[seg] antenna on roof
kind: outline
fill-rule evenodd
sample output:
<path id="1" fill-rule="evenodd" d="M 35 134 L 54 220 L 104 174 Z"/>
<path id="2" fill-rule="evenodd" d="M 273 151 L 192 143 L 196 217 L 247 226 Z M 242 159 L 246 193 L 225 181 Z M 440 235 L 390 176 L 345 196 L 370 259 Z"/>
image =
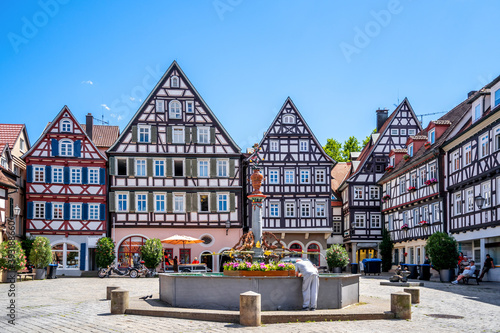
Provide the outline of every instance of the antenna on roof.
<path id="1" fill-rule="evenodd" d="M 109 125 L 109 122 L 108 121 L 104 121 L 104 115 L 102 115 L 102 119 L 100 119 L 93 117 L 94 120 L 104 125 Z"/>
<path id="2" fill-rule="evenodd" d="M 429 113 L 425 114 L 417 115 L 417 117 L 420 117 L 420 122 L 422 125 L 423 121 L 423 117 L 425 116 L 428 116 L 433 115 L 446 113 L 446 111 L 444 111 L 442 112 Z"/>

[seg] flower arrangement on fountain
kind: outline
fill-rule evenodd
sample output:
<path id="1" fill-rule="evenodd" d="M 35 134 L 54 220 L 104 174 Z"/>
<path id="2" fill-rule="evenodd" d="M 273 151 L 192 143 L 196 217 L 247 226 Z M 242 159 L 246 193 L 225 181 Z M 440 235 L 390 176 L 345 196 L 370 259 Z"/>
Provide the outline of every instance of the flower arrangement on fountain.
<path id="1" fill-rule="evenodd" d="M 419 222 L 419 225 L 422 226 L 428 226 L 429 224 L 429 222 L 424 220 L 423 220 Z"/>
<path id="2" fill-rule="evenodd" d="M 408 230 L 409 228 L 408 224 L 404 224 L 401 226 L 401 230 Z"/>
<path id="3" fill-rule="evenodd" d="M 239 262 L 232 262 L 224 263 L 223 267 L 225 271 L 260 271 L 264 272 L 277 271 L 286 271 L 295 270 L 295 266 L 291 263 L 279 262 L 270 262 L 267 264 L 264 262 L 253 262 L 253 263 L 246 261 L 241 261 Z"/>
<path id="4" fill-rule="evenodd" d="M 389 172 L 393 170 L 394 168 L 394 166 L 390 165 L 386 167 L 385 170 L 387 172 Z"/>
<path id="5" fill-rule="evenodd" d="M 432 185 L 437 183 L 439 181 L 435 178 L 432 178 L 428 180 L 424 183 L 427 185 Z"/>
<path id="6" fill-rule="evenodd" d="M 416 187 L 415 186 L 411 186 L 409 187 L 408 188 L 408 192 L 411 192 L 416 191 Z"/>
<path id="7" fill-rule="evenodd" d="M 349 256 L 347 251 L 344 247 L 339 244 L 333 244 L 331 247 L 326 250 L 326 260 L 330 268 L 337 267 L 343 268 L 349 264 Z"/>
<path id="8" fill-rule="evenodd" d="M 391 199 L 391 196 L 389 194 L 385 194 L 382 198 L 382 202 L 386 202 Z"/>
<path id="9" fill-rule="evenodd" d="M 264 158 L 260 156 L 260 151 L 262 151 L 262 149 L 256 142 L 253 146 L 253 152 L 249 158 L 249 160 L 250 164 L 255 168 L 253 169 L 258 169 L 260 168 L 259 164 L 264 160 L 266 160 Z"/>

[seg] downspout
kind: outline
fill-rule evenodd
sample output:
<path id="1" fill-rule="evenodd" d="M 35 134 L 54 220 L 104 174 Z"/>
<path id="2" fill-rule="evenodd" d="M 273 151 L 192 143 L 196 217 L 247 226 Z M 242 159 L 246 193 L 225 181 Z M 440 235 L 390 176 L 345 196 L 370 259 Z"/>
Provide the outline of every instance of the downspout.
<path id="1" fill-rule="evenodd" d="M 443 216 L 443 232 L 448 233 L 448 216 L 447 193 L 445 189 L 445 179 L 444 160 L 446 155 L 442 149 L 438 147 L 438 150 L 434 153 L 437 158 L 438 164 L 439 176 L 442 180 L 439 184 L 439 197 L 442 198 L 442 202 L 443 208 L 442 212 Z"/>

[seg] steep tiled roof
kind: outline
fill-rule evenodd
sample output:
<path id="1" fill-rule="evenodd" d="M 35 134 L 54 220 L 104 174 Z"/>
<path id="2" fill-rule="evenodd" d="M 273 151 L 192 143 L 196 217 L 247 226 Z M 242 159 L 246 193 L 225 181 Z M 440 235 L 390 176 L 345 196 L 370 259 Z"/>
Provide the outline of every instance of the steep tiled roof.
<path id="1" fill-rule="evenodd" d="M 17 186 L 14 180 L 13 180 L 9 177 L 7 177 L 4 173 L 4 168 L 0 166 L 0 187 L 15 188 L 17 188 Z"/>
<path id="2" fill-rule="evenodd" d="M 0 124 L 0 142 L 9 144 L 9 148 L 13 148 L 15 142 L 19 136 L 20 133 L 24 126 L 23 124 Z"/>
<path id="3" fill-rule="evenodd" d="M 331 183 L 332 190 L 336 192 L 342 183 L 349 175 L 351 168 L 351 163 L 347 162 L 338 162 L 332 169 L 331 174 L 332 178 Z"/>
<path id="4" fill-rule="evenodd" d="M 119 126 L 97 125 L 93 125 L 92 130 L 92 140 L 97 147 L 105 147 L 109 148 L 116 141 L 119 136 Z M 86 124 L 80 124 L 84 131 L 86 131 Z"/>

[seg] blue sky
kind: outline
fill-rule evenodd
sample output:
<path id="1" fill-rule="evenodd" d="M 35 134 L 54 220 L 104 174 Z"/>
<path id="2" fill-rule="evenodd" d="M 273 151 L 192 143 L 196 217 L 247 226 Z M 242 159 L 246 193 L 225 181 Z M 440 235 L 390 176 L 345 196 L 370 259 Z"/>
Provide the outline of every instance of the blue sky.
<path id="1" fill-rule="evenodd" d="M 379 1 L 267 1 L 245 0 L 153 1 L 102 1 L 43 0 L 39 1 L 3 1 L 0 7 L 0 106 L 2 123 L 26 123 L 32 144 L 46 125 L 66 104 L 82 123 L 89 112 L 123 128 L 172 61 L 176 60 L 235 141 L 244 149 L 260 139 L 287 97 L 291 97 L 322 144 L 330 137 L 344 141 L 352 134 L 362 140 L 375 126 L 375 109 L 383 107 L 393 110 L 395 104 L 407 97 L 417 114 L 448 111 L 464 99 L 469 91 L 478 89 L 500 74 L 500 49 L 498 23 L 500 1 L 448 1 L 428 2 L 401 0 Z M 424 124 L 440 115 L 424 117 Z"/>

